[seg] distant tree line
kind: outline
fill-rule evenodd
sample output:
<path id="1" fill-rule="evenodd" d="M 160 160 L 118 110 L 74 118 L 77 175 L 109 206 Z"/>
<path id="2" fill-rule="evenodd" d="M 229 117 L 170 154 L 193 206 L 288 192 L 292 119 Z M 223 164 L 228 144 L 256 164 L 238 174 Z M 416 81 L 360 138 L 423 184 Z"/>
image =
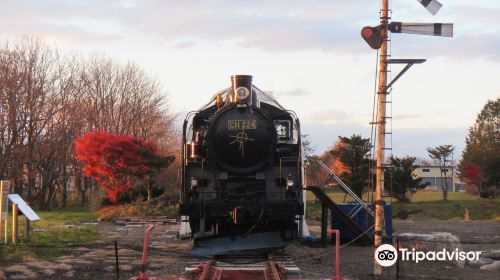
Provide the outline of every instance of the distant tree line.
<path id="1" fill-rule="evenodd" d="M 162 154 L 176 153 L 177 133 L 174 128 L 174 115 L 169 111 L 165 93 L 158 81 L 148 75 L 133 63 L 121 64 L 103 55 L 92 55 L 88 57 L 77 55 L 63 55 L 56 49 L 46 45 L 35 39 L 24 38 L 14 41 L 7 41 L 0 44 L 0 177 L 11 181 L 15 192 L 21 194 L 28 202 L 36 202 L 41 209 L 67 204 L 68 195 L 66 186 L 71 182 L 80 194 L 81 204 L 85 203 L 88 191 L 97 185 L 93 179 L 84 176 L 81 163 L 74 158 L 75 138 L 89 131 L 106 131 L 118 134 L 126 134 L 154 143 Z M 175 174 L 163 176 L 165 178 L 175 178 Z"/>
<path id="2" fill-rule="evenodd" d="M 462 159 L 459 165 L 459 169 L 462 176 L 469 184 L 473 184 L 481 197 L 488 198 L 494 198 L 500 196 L 500 96 L 497 99 L 488 101 L 478 115 L 475 122 L 469 129 L 465 148 L 462 155 Z"/>
<path id="3" fill-rule="evenodd" d="M 500 196 L 500 97 L 495 100 L 489 100 L 478 115 L 474 124 L 470 127 L 466 140 L 466 146 L 463 152 L 458 168 L 460 174 L 465 181 L 476 188 L 475 192 L 484 198 L 494 198 Z M 310 144 L 307 135 L 304 147 L 306 168 L 306 181 L 308 185 L 324 184 L 325 174 L 315 162 L 319 160 L 323 162 L 335 173 L 360 197 L 366 191 L 374 186 L 375 174 L 375 163 L 369 154 L 371 149 L 370 140 L 355 134 L 349 137 L 339 136 L 337 141 L 326 151 L 319 155 L 313 155 Z M 392 167 L 385 171 L 385 191 L 395 198 L 400 201 L 409 201 L 415 192 L 428 186 L 429 184 L 422 183 L 422 179 L 416 177 L 415 171 L 419 166 L 415 157 L 407 156 L 402 158 L 394 157 L 389 157 L 386 162 Z M 448 199 L 448 182 L 447 178 L 456 175 L 448 171 L 448 167 L 455 164 L 453 158 L 454 146 L 446 144 L 427 148 L 428 155 L 441 169 L 441 188 L 444 200 Z"/>
<path id="4" fill-rule="evenodd" d="M 321 160 L 350 187 L 353 192 L 359 197 L 363 198 L 363 193 L 375 190 L 375 179 L 376 161 L 370 157 L 371 148 L 370 139 L 357 134 L 354 134 L 349 137 L 339 136 L 337 141 L 329 149 L 319 156 L 306 154 L 306 163 L 308 166 L 306 175 L 308 184 L 312 185 L 316 184 L 320 184 L 325 177 L 325 174 L 318 165 L 314 164 L 314 161 Z M 397 157 L 388 157 L 387 162 L 391 168 L 387 168 L 385 174 L 385 192 L 399 201 L 410 201 L 415 193 L 429 185 L 422 182 L 422 178 L 415 177 L 415 171 L 419 166 L 416 161 L 415 157 L 406 156 L 401 158 Z"/>

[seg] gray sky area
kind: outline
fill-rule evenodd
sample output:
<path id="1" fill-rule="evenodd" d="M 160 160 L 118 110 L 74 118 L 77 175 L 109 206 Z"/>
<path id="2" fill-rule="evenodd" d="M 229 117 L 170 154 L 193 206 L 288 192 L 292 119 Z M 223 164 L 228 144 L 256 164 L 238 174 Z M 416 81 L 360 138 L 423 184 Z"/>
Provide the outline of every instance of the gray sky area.
<path id="1" fill-rule="evenodd" d="M 297 0 L 267 1 L 263 0 L 179 1 L 116 1 L 84 0 L 20 1 L 3 2 L 0 11 L 0 39 L 13 39 L 19 36 L 37 37 L 65 52 L 88 53 L 103 53 L 122 62 L 132 61 L 162 82 L 171 105 L 176 112 L 184 112 L 199 107 L 216 91 L 229 85 L 231 74 L 252 74 L 257 87 L 270 91 L 285 106 L 297 112 L 302 121 L 303 132 L 309 134 L 318 154 L 331 145 L 339 135 L 345 136 L 356 133 L 369 137 L 373 98 L 376 51 L 369 48 L 360 36 L 361 27 L 378 25 L 379 1 Z M 415 0 L 392 0 L 392 20 L 407 22 L 454 22 L 454 38 L 448 38 L 402 34 L 392 34 L 392 58 L 426 58 L 428 62 L 413 67 L 393 88 L 393 132 L 392 139 L 395 156 L 411 155 L 426 158 L 425 147 L 451 143 L 457 147 L 456 158 L 461 155 L 467 130 L 486 101 L 500 96 L 500 1 L 492 0 L 467 1 L 463 0 L 440 0 L 444 7 L 433 17 Z M 393 66 L 392 73 L 396 73 L 401 69 Z"/>

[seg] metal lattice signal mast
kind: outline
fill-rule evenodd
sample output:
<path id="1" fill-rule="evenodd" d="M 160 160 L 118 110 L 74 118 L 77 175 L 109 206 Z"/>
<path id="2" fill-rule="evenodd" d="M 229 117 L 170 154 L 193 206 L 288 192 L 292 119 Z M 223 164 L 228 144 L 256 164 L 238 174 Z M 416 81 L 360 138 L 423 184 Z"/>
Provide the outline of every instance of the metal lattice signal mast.
<path id="1" fill-rule="evenodd" d="M 380 49 L 379 65 L 378 96 L 377 133 L 376 154 L 377 158 L 376 169 L 375 219 L 374 230 L 374 255 L 373 262 L 375 275 L 382 275 L 382 268 L 377 262 L 375 258 L 375 251 L 382 243 L 384 224 L 384 214 L 383 207 L 385 203 L 382 198 L 384 175 L 384 159 L 386 119 L 386 109 L 388 90 L 413 64 L 425 62 L 425 59 L 387 59 L 388 47 L 388 32 L 397 33 L 403 33 L 451 37 L 453 36 L 453 24 L 449 23 L 444 24 L 440 23 L 411 23 L 393 22 L 389 23 L 389 0 L 382 0 L 382 7 L 380 21 L 380 25 L 373 27 L 367 26 L 363 27 L 361 34 L 362 38 L 374 49 Z M 387 78 L 387 64 L 394 63 L 406 64 L 402 71 L 396 75 L 393 80 L 388 83 Z M 435 15 L 442 6 L 437 0 L 418 0 L 431 14 Z"/>

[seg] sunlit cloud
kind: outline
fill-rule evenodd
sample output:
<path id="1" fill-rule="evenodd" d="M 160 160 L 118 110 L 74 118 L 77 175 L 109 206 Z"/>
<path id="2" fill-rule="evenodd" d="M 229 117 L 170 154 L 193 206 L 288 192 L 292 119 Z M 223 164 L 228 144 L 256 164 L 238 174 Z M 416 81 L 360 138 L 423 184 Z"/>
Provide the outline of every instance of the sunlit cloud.
<path id="1" fill-rule="evenodd" d="M 312 114 L 307 117 L 307 121 L 314 122 L 322 123 L 325 122 L 334 122 L 338 123 L 341 122 L 352 121 L 353 120 L 352 115 L 343 111 L 339 110 L 330 109 L 330 110 L 319 111 Z"/>
<path id="2" fill-rule="evenodd" d="M 301 117 L 303 130 L 310 133 L 314 145 L 326 148 L 340 135 L 348 136 L 358 132 L 368 137 L 371 115 L 374 63 L 376 51 L 369 48 L 360 36 L 361 26 L 378 24 L 379 1 L 301 0 L 253 1 L 233 0 L 168 1 L 164 0 L 56 0 L 52 1 L 26 0 L 22 1 L 5 1 L 0 10 L 0 38 L 14 38 L 21 35 L 38 37 L 50 44 L 66 47 L 79 52 L 103 52 L 122 61 L 134 61 L 161 80 L 171 95 L 172 104 L 177 111 L 191 110 L 204 102 L 217 90 L 229 85 L 229 75 L 241 72 L 254 75 L 256 84 L 264 90 L 272 90 L 280 103 L 296 112 Z M 442 2 L 444 6 L 434 18 L 417 1 L 397 0 L 393 2 L 393 20 L 420 22 L 453 22 L 455 26 L 455 37 L 449 38 L 403 34 L 392 34 L 392 57 L 403 58 L 428 58 L 424 65 L 412 68 L 395 86 L 394 91 L 402 94 L 394 95 L 394 135 L 395 151 L 401 147 L 405 153 L 425 153 L 425 146 L 442 141 L 457 143 L 465 139 L 464 133 L 488 98 L 500 92 L 496 76 L 500 68 L 500 5 L 497 1 L 475 1 L 459 0 Z M 199 77 L 199 83 L 192 83 L 193 76 Z"/>
<path id="3" fill-rule="evenodd" d="M 256 48 L 272 52 L 311 50 L 353 54 L 366 53 L 369 49 L 359 36 L 362 25 L 376 25 L 378 21 L 377 17 L 378 3 L 366 0 L 356 1 L 325 0 L 307 1 L 292 0 L 286 1 L 238 1 L 234 0 L 210 1 L 100 1 L 96 0 L 82 1 L 33 1 L 10 1 L 3 4 L 0 13 L 0 31 L 5 34 L 49 36 L 74 42 L 78 40 L 82 42 L 109 41 L 122 41 L 125 35 L 133 38 L 147 34 L 168 42 L 174 48 L 183 49 L 193 47 L 197 41 L 231 42 L 242 48 Z M 448 3 L 438 14 L 450 21 L 455 21 L 455 39 L 411 39 L 412 34 L 404 39 L 403 47 L 397 50 L 403 55 L 417 53 L 428 57 L 435 56 L 445 56 L 460 59 L 470 59 L 476 57 L 483 57 L 500 62 L 500 28 L 498 20 L 500 16 L 500 8 L 452 4 Z M 399 0 L 397 4 L 401 9 L 403 18 L 414 9 L 420 9 L 417 3 L 407 3 Z M 421 17 L 426 16 L 426 10 L 422 9 Z M 178 40 L 181 38 L 193 38 L 188 40 Z"/>
<path id="4" fill-rule="evenodd" d="M 401 120 L 413 119 L 422 118 L 423 116 L 424 115 L 416 114 L 397 114 L 393 116 L 394 119 Z"/>
<path id="5" fill-rule="evenodd" d="M 456 146 L 454 157 L 459 158 L 464 147 L 466 129 L 462 128 L 434 128 L 406 129 L 402 128 L 393 130 L 392 138 L 386 140 L 387 147 L 391 147 L 394 155 L 399 157 L 408 155 L 423 158 L 428 158 L 426 147 L 433 147 L 444 144 L 450 144 Z M 314 144 L 318 153 L 321 153 L 331 146 L 338 138 L 338 136 L 350 136 L 354 134 L 359 134 L 365 138 L 370 138 L 370 127 L 351 123 L 347 124 L 343 123 L 327 123 L 305 122 L 303 125 L 303 133 L 308 134 L 311 139 L 315 139 Z"/>
<path id="6" fill-rule="evenodd" d="M 196 42 L 193 40 L 182 40 L 180 41 L 174 42 L 172 45 L 173 48 L 178 49 L 188 49 L 196 45 Z"/>
<path id="7" fill-rule="evenodd" d="M 293 97 L 297 97 L 311 95 L 311 92 L 305 89 L 301 88 L 296 88 L 289 91 L 282 92 L 273 94 L 278 97 L 288 96 Z"/>

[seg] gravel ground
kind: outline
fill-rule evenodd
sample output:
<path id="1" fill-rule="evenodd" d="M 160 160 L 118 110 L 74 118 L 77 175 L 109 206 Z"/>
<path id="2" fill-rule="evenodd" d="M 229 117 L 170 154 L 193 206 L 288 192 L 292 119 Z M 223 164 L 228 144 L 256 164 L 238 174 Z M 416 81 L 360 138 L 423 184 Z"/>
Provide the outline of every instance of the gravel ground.
<path id="1" fill-rule="evenodd" d="M 99 230 L 106 240 L 102 242 L 74 248 L 71 255 L 45 261 L 30 262 L 7 266 L 0 264 L 0 279 L 116 279 L 114 252 L 114 239 L 119 241 L 120 279 L 128 279 L 139 274 L 143 238 L 145 225 L 118 226 L 108 223 L 100 223 Z M 406 221 L 394 220 L 394 227 L 397 233 L 409 232 L 416 233 L 449 232 L 459 237 L 464 250 L 500 250 L 500 221 Z M 176 239 L 178 225 L 157 225 L 152 234 L 148 267 L 148 275 L 153 276 L 181 275 L 185 267 L 203 261 L 188 256 L 188 252 L 192 245 L 192 241 Z M 402 262 L 399 275 L 404 279 L 500 279 L 500 271 L 485 271 L 469 265 L 461 268 L 450 262 L 421 262 L 417 264 Z M 323 248 L 317 244 L 302 244 L 297 241 L 284 249 L 302 271 L 302 273 L 294 276 L 306 279 L 332 279 L 334 247 Z M 373 279 L 371 261 L 373 250 L 369 247 L 350 245 L 341 249 L 341 272 L 344 279 Z M 378 279 L 396 279 L 396 268 L 394 266 L 383 271 L 385 276 Z M 317 235 L 319 229 L 317 223 L 311 222 L 311 231 Z"/>
<path id="2" fill-rule="evenodd" d="M 448 232 L 457 236 L 460 240 L 464 251 L 481 251 L 500 250 L 500 221 L 425 221 L 393 220 L 395 234 L 408 233 L 419 233 Z M 462 269 L 452 262 L 430 261 L 424 261 L 417 264 L 408 262 L 401 262 L 399 276 L 404 279 L 500 279 L 500 271 L 490 271 L 480 270 L 478 266 L 465 265 Z M 300 258 L 297 263 L 304 272 L 305 278 L 315 279 L 324 278 L 333 275 L 333 248 L 308 248 L 304 250 L 304 246 L 298 246 L 293 244 L 286 249 L 293 251 L 290 255 L 298 255 L 302 251 L 306 251 L 311 257 Z M 373 270 L 371 261 L 373 252 L 373 248 L 352 245 L 341 248 L 341 271 L 343 276 L 348 279 L 375 279 L 371 274 Z M 384 276 L 378 279 L 396 279 L 396 267 L 393 266 L 384 270 Z M 319 227 L 313 221 L 310 227 L 313 233 L 319 235 Z M 324 251 L 326 255 L 319 257 L 314 257 L 314 255 Z M 330 254 L 326 254 L 325 250 L 329 250 Z"/>

